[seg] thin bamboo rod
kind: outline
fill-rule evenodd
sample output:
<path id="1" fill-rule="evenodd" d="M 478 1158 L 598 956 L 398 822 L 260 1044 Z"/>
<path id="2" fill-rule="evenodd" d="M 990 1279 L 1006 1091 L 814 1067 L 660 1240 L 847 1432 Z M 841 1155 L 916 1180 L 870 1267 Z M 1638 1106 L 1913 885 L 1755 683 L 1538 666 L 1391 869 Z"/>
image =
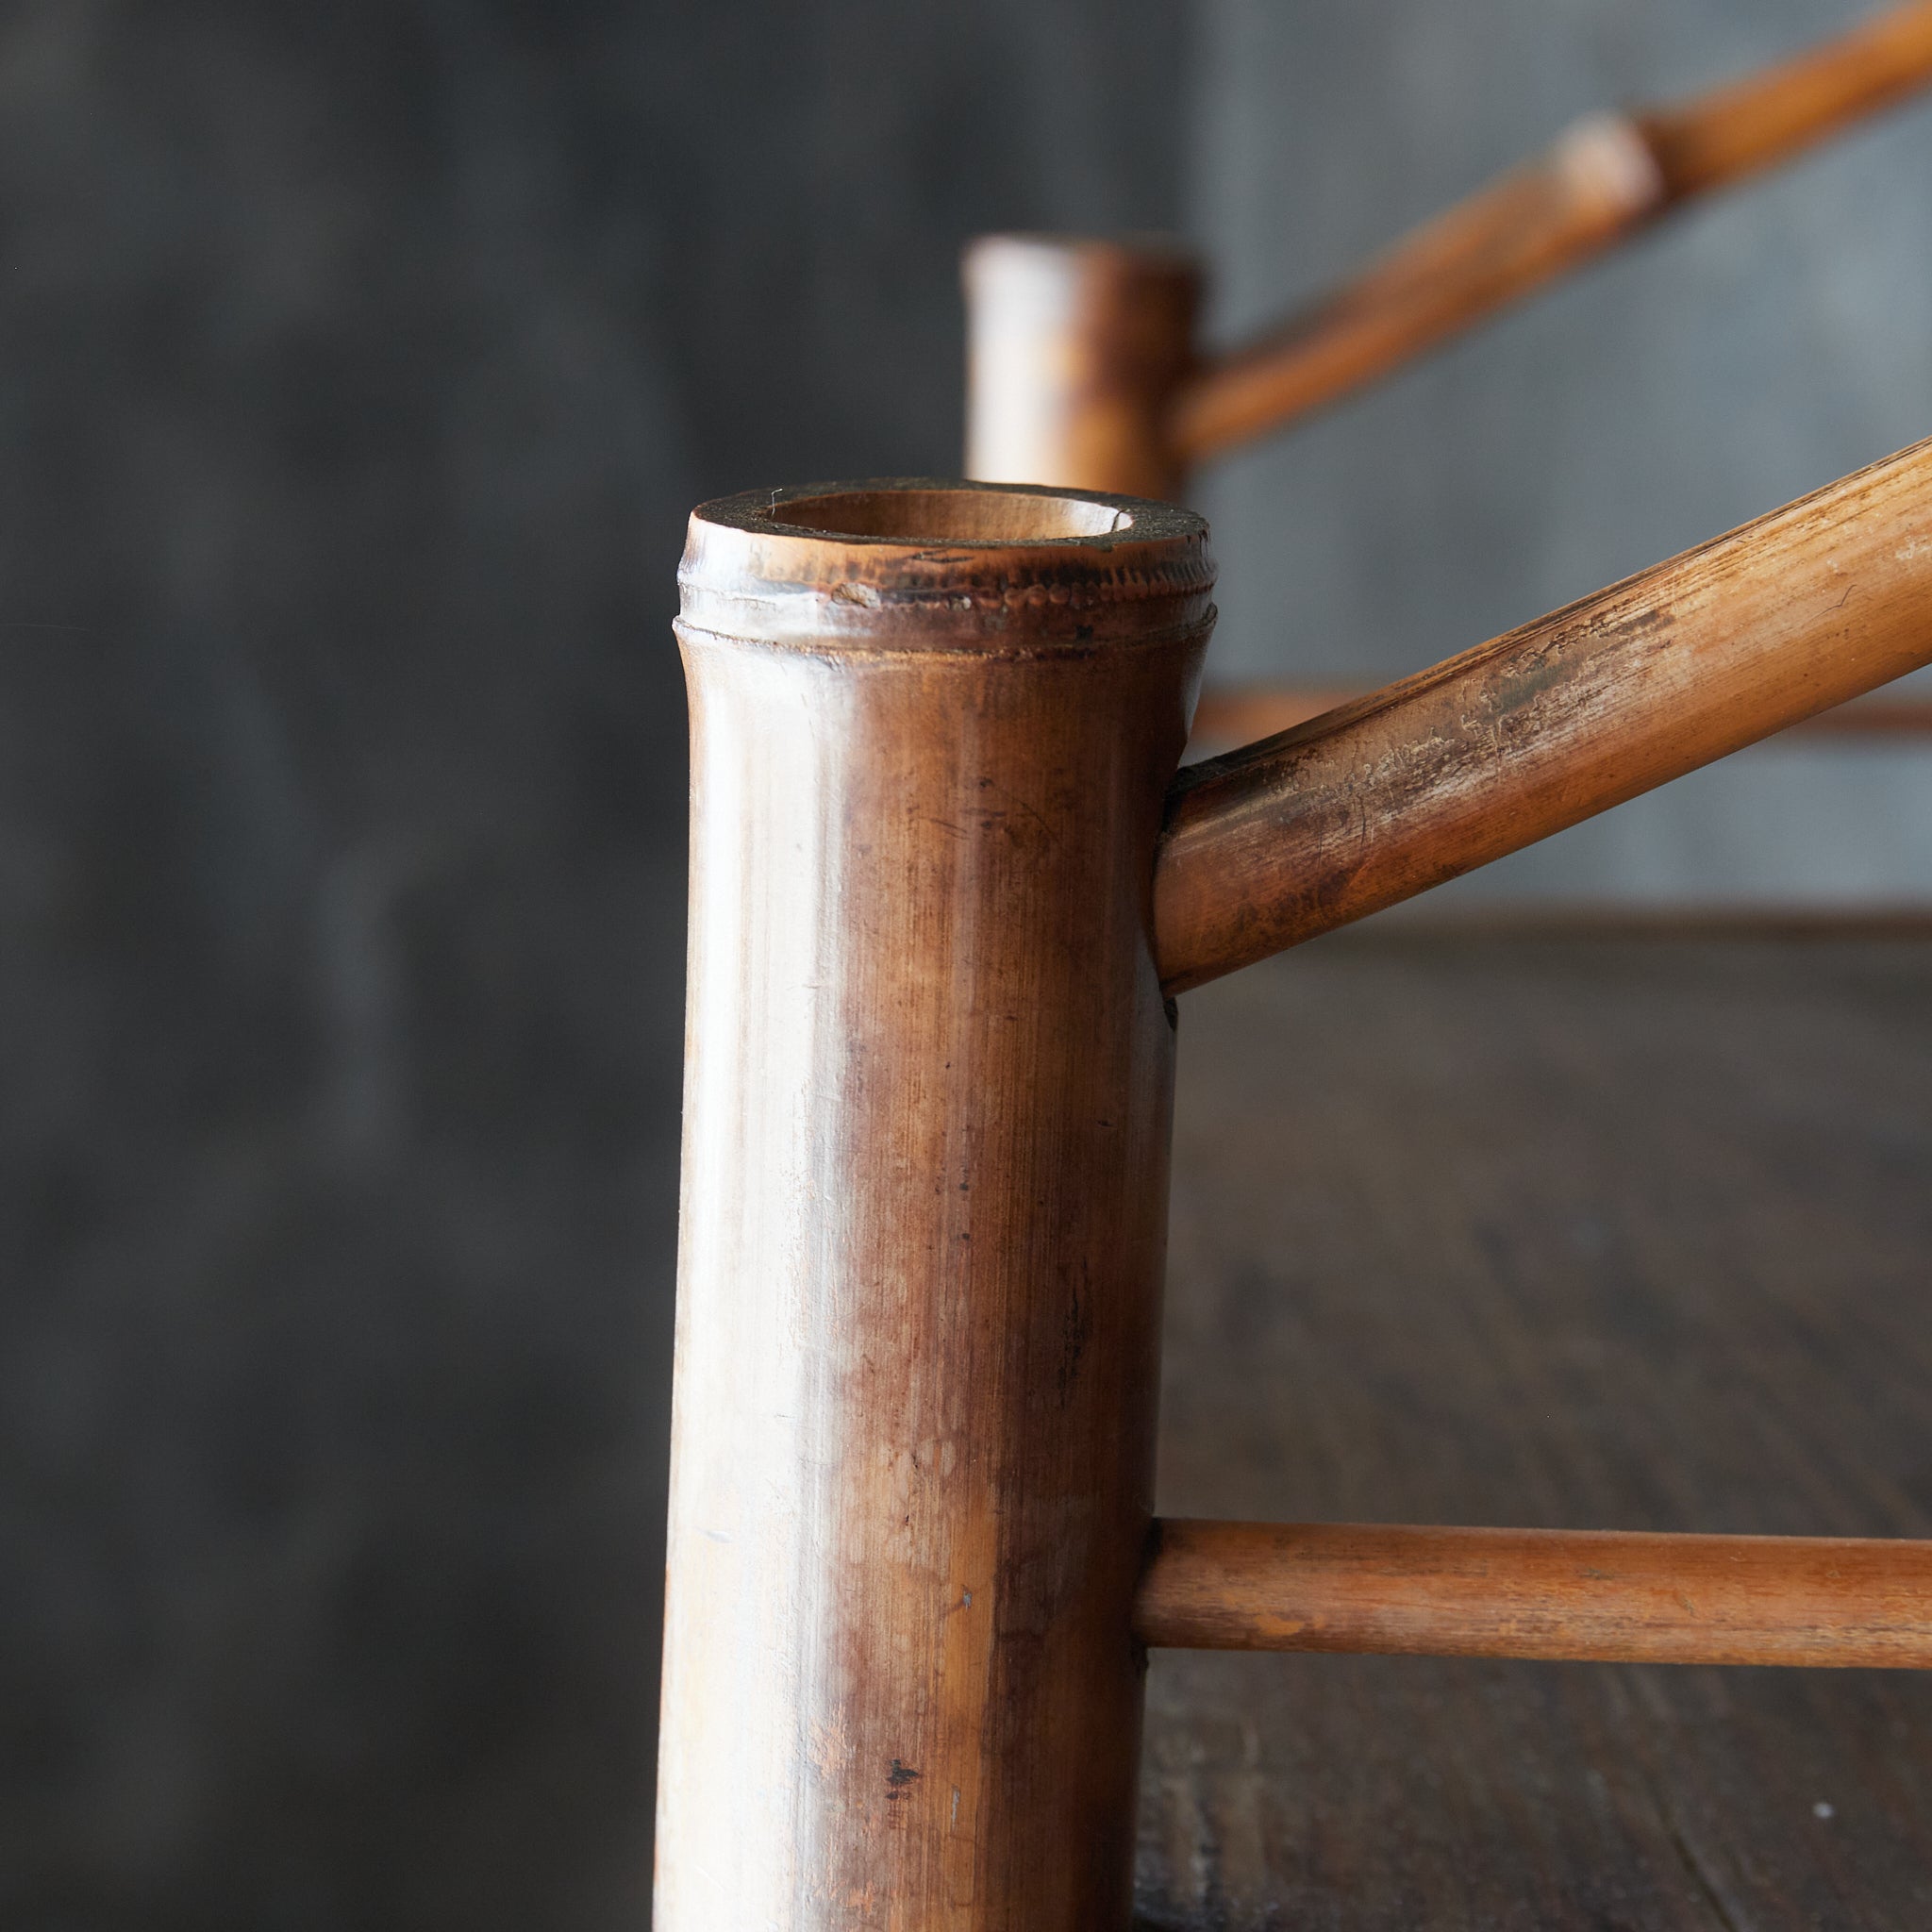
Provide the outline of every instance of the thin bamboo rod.
<path id="1" fill-rule="evenodd" d="M 1425 672 L 1244 749 L 1183 770 L 1173 791 L 1155 874 L 1156 952 L 1164 986 L 1176 992 L 1413 895 L 1932 661 L 1932 441 L 1919 444 L 1731 533 Z"/>
<path id="2" fill-rule="evenodd" d="M 1596 256 L 1680 204 L 1793 157 L 1837 131 L 1932 84 L 1932 0 L 1914 0 L 1781 64 L 1682 104 L 1629 116 L 1599 114 L 1575 124 L 1547 152 L 1410 233 L 1356 279 L 1263 340 L 1206 365 L 1179 388 L 1171 406 L 1167 439 L 1179 460 L 1191 464 L 1336 400 Z"/>
<path id="3" fill-rule="evenodd" d="M 1151 1647 L 1339 1652 L 1690 1664 L 1932 1668 L 1932 1541 L 1339 1524 L 1281 1524 L 1171 1520 L 1157 1524 L 1154 1554 L 1135 1603 L 1135 1633 Z"/>

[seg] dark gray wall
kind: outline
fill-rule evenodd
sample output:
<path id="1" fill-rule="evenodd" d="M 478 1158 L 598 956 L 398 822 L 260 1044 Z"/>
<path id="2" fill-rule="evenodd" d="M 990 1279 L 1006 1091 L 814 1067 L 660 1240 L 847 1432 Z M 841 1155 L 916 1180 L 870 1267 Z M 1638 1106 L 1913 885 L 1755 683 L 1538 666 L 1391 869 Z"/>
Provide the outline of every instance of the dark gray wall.
<path id="1" fill-rule="evenodd" d="M 1181 21 L 1150 0 L 909 8 L 875 0 L 807 8 L 408 0 L 269 8 L 230 0 L 24 0 L 0 18 L 0 1923 L 20 1932 L 633 1926 L 642 1924 L 663 1476 L 680 1013 L 683 709 L 668 622 L 683 512 L 705 494 L 824 475 L 955 468 L 960 345 L 953 261 L 962 238 L 986 225 L 1145 226 L 1177 219 Z"/>

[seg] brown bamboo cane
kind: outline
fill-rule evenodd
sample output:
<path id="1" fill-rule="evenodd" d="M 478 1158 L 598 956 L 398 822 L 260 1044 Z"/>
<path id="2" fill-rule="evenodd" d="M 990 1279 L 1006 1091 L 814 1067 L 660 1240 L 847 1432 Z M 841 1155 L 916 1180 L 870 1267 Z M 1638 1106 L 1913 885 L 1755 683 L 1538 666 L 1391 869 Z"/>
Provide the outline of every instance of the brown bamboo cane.
<path id="1" fill-rule="evenodd" d="M 1185 479 L 1164 421 L 1176 387 L 1190 368 L 1200 286 L 1199 269 L 1183 251 L 1158 242 L 1119 243 L 1058 237 L 992 234 L 971 243 L 961 263 L 968 315 L 966 475 L 1012 482 L 1037 481 L 1158 498 L 1178 498 Z"/>
<path id="2" fill-rule="evenodd" d="M 894 484 L 763 492 L 707 506 L 692 516 L 679 625 L 693 708 L 691 938 L 657 1913 L 659 1932 L 1091 1932 L 1127 1924 L 1143 1661 L 1128 1625 L 1150 1516 L 1174 1032 L 1153 962 L 1148 895 L 1163 798 L 1180 755 L 1212 608 L 1204 525 L 1183 510 L 1025 491 Z"/>
<path id="3" fill-rule="evenodd" d="M 988 236 L 970 245 L 964 262 L 969 343 L 967 474 L 981 477 L 1178 497 L 1193 464 L 1347 396 L 1627 239 L 1675 208 L 1783 161 L 1932 84 L 1932 0 L 1913 0 L 1790 59 L 1683 103 L 1642 112 L 1590 115 L 1561 135 L 1546 153 L 1424 224 L 1340 288 L 1256 341 L 1205 361 L 1192 341 L 1199 271 L 1171 245 L 1035 236 Z"/>
<path id="4" fill-rule="evenodd" d="M 1279 733 L 1369 695 L 1364 686 L 1232 684 L 1204 689 L 1195 712 L 1192 741 L 1217 752 Z M 1798 722 L 1790 729 L 1804 736 L 1878 742 L 1932 736 L 1932 697 L 1880 691 Z"/>
<path id="5" fill-rule="evenodd" d="M 1430 1655 L 1545 1659 L 1822 1667 L 1932 1667 L 1932 1541 L 1340 1524 L 1285 1524 L 1164 1520 L 1135 1607 L 1136 1632 L 1148 1645 L 1192 1648 Z"/>
<path id="6" fill-rule="evenodd" d="M 1788 61 L 1685 103 L 1627 116 L 1592 115 L 1566 132 L 1544 157 L 1507 175 L 1407 237 L 1359 277 L 1267 338 L 1199 368 L 1177 388 L 1165 426 L 1167 447 L 1187 467 L 1350 393 L 1603 252 L 1671 210 L 1796 156 L 1833 134 L 1932 85 L 1932 0 L 1914 0 Z"/>
<path id="7" fill-rule="evenodd" d="M 1187 768 L 1177 781 L 1156 864 L 1156 951 L 1168 991 L 1179 991 L 1422 891 L 1932 661 L 1932 442 L 1921 443 L 1731 533 L 1427 671 L 1247 748 Z"/>

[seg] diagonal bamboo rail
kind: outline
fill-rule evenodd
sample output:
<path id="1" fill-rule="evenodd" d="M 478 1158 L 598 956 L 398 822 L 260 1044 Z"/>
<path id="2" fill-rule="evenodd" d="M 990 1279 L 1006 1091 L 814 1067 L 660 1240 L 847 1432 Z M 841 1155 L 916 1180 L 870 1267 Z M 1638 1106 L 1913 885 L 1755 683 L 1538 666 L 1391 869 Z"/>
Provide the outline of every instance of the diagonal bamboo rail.
<path id="1" fill-rule="evenodd" d="M 1163 1520 L 1135 1605 L 1135 1633 L 1150 1646 L 1735 1665 L 1932 1668 L 1932 1541 L 1914 1541 Z"/>
<path id="2" fill-rule="evenodd" d="M 1352 282 L 1265 339 L 1208 364 L 1181 383 L 1169 407 L 1165 435 L 1182 464 L 1191 465 L 1341 398 L 1604 252 L 1676 208 L 1795 157 L 1824 139 L 1932 84 L 1932 3 L 1915 0 L 1778 65 L 1683 103 L 1632 114 L 1591 116 L 1563 134 L 1545 156 L 1510 174 L 1411 234 Z"/>
<path id="3" fill-rule="evenodd" d="M 1155 881 L 1156 950 L 1164 985 L 1176 992 L 1381 908 L 1525 845 L 1932 661 L 1932 441 L 1923 442 L 1710 542 L 1423 673 L 1243 749 L 1184 770 L 1171 797 Z"/>
<path id="4" fill-rule="evenodd" d="M 1544 153 L 1424 225 L 1312 307 L 1250 344 L 1204 360 L 1192 342 L 1200 275 L 1187 256 L 1157 245 L 1012 235 L 985 236 L 969 247 L 963 264 L 970 338 L 966 472 L 977 477 L 1179 498 L 1192 466 L 1347 396 L 1634 236 L 1674 210 L 1784 161 L 1932 85 L 1932 0 L 1911 0 L 1789 60 L 1680 104 L 1625 114 L 1594 114 L 1573 125 Z"/>

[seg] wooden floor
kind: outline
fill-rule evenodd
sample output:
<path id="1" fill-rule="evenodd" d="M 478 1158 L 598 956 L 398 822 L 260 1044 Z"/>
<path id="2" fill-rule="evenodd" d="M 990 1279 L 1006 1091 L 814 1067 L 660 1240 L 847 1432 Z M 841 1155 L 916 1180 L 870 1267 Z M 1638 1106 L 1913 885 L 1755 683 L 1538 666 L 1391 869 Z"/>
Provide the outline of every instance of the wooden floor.
<path id="1" fill-rule="evenodd" d="M 1184 998 L 1160 1507 L 1177 1515 L 1932 1536 L 1932 941 L 1451 936 L 1367 928 L 1325 941 Z M 1139 1892 L 1145 1926 L 1451 1932 L 1451 1928 L 1932 1929 L 1932 1674 L 1747 1671 L 1160 1653 L 1151 1673 Z"/>

